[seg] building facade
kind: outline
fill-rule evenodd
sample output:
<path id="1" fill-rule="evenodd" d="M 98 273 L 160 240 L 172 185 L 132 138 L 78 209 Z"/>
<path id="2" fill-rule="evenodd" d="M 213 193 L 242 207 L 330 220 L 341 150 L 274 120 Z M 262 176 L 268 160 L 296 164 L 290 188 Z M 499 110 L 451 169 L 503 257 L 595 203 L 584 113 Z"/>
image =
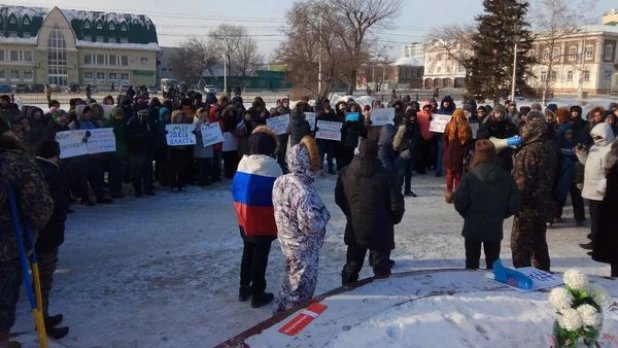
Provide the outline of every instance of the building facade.
<path id="1" fill-rule="evenodd" d="M 413 58 L 417 60 L 422 66 L 425 58 L 424 47 L 424 43 L 421 43 L 418 42 L 409 44 L 403 46 L 403 57 L 408 58 Z"/>
<path id="2" fill-rule="evenodd" d="M 425 42 L 425 57 L 424 62 L 425 66 L 423 80 L 423 87 L 426 89 L 445 88 L 465 88 L 465 83 L 466 71 L 461 62 L 453 57 L 466 57 L 472 54 L 471 47 L 462 42 L 454 42 L 448 43 L 438 40 L 432 39 Z"/>
<path id="3" fill-rule="evenodd" d="M 59 86 L 67 86 L 74 83 L 81 85 L 94 85 L 103 89 L 123 85 L 156 85 L 157 54 L 159 49 L 155 26 L 149 18 L 142 15 L 66 10 L 55 7 L 51 9 L 0 5 L 0 85 L 33 84 L 51 84 Z"/>

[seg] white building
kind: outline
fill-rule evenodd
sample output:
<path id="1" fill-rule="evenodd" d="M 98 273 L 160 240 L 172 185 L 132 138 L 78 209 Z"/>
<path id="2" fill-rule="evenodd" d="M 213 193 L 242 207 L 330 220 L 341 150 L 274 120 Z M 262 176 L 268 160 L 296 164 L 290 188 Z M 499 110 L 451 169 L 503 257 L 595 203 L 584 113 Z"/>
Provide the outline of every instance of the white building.
<path id="1" fill-rule="evenodd" d="M 416 42 L 418 43 L 413 43 L 406 45 L 403 46 L 403 57 L 409 58 L 413 58 L 422 65 L 424 61 L 425 57 L 424 47 L 424 43 L 420 43 Z"/>

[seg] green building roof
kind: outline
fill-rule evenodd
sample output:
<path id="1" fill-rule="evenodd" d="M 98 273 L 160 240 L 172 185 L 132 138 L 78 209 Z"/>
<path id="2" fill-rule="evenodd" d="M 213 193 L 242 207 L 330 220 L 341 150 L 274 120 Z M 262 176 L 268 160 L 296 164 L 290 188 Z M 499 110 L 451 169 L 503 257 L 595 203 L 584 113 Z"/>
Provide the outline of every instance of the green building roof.
<path id="1" fill-rule="evenodd" d="M 118 44 L 154 44 L 158 44 L 156 28 L 151 19 L 144 15 L 60 9 L 72 28 L 78 41 Z M 49 9 L 32 7 L 0 5 L 0 37 L 33 38 L 37 36 L 45 18 L 50 11 Z M 104 41 L 96 40 L 102 37 Z"/>

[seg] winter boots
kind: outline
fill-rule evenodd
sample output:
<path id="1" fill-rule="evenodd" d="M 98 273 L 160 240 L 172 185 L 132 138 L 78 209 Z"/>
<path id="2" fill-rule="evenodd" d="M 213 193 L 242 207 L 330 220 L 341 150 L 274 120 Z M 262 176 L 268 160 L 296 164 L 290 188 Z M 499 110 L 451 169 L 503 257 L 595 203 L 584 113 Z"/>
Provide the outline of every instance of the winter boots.
<path id="1" fill-rule="evenodd" d="M 417 197 L 417 196 L 413 191 L 409 190 L 405 190 L 404 196 L 405 195 L 407 197 Z"/>
<path id="2" fill-rule="evenodd" d="M 69 332 L 69 327 L 55 327 L 63 321 L 64 317 L 60 313 L 58 315 L 46 317 L 44 320 L 45 328 L 47 336 L 48 336 L 54 339 L 61 339 L 67 336 Z"/>
<path id="3" fill-rule="evenodd" d="M 265 293 L 257 294 L 253 294 L 251 303 L 251 307 L 255 309 L 255 308 L 259 308 L 271 302 L 274 298 L 274 297 L 273 293 L 269 293 L 263 292 Z"/>
<path id="4" fill-rule="evenodd" d="M 445 191 L 445 202 L 448 204 L 452 204 L 453 202 L 453 192 L 451 192 L 447 191 L 446 193 Z"/>
<path id="5" fill-rule="evenodd" d="M 245 302 L 250 298 L 251 294 L 251 287 L 249 286 L 241 286 L 239 290 L 238 300 L 241 302 Z"/>

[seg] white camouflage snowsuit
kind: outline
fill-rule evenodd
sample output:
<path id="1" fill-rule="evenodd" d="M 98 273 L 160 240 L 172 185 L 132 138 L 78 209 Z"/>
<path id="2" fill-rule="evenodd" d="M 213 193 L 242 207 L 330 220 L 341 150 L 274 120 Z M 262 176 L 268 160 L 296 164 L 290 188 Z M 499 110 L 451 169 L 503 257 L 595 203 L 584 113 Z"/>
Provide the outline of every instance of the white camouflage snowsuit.
<path id="1" fill-rule="evenodd" d="M 273 189 L 273 202 L 278 233 L 278 237 L 285 260 L 285 274 L 280 292 L 275 302 L 274 313 L 284 311 L 311 299 L 314 293 L 317 281 L 318 269 L 319 251 L 323 243 L 327 224 L 331 216 L 315 189 L 311 185 L 314 180 L 314 175 L 310 170 L 309 152 L 304 144 L 300 143 L 290 150 L 287 157 L 287 162 L 290 173 L 277 179 Z"/>

